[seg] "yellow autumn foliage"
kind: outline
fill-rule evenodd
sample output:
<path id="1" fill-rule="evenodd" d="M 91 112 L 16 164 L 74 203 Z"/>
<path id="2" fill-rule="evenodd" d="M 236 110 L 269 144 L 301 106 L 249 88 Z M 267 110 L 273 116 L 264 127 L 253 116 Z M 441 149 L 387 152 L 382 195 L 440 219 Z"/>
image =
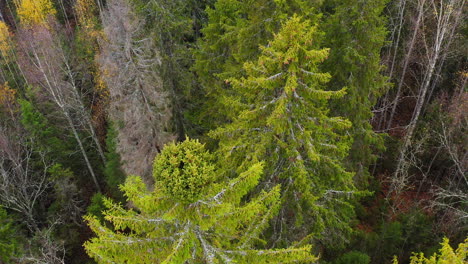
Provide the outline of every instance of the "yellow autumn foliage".
<path id="1" fill-rule="evenodd" d="M 78 26 L 79 24 L 78 39 L 80 40 L 82 47 L 87 55 L 91 55 L 97 53 L 99 49 L 97 44 L 97 40 L 103 37 L 102 30 L 99 29 L 99 15 L 98 8 L 94 0 L 76 0 L 74 7 L 77 16 Z"/>
<path id="2" fill-rule="evenodd" d="M 49 16 L 53 16 L 57 13 L 51 1 L 52 0 L 16 0 L 17 9 L 17 13 L 19 17 L 22 24 L 26 26 L 45 24 Z"/>
<path id="3" fill-rule="evenodd" d="M 104 102 L 106 105 L 108 102 L 110 97 L 110 93 L 109 90 L 106 85 L 104 80 L 103 79 L 99 70 L 97 70 L 93 73 L 95 84 L 95 90 L 96 92 Z M 105 74 L 105 70 L 104 73 L 102 74 Z"/>
<path id="4" fill-rule="evenodd" d="M 105 37 L 100 29 L 99 30 L 98 23 L 98 16 L 99 12 L 95 0 L 76 0 L 74 8 L 77 15 L 78 25 L 80 26 L 80 30 L 78 34 L 78 38 L 82 41 L 82 47 L 87 55 L 97 54 L 99 50 L 99 46 L 97 44 L 97 39 Z M 103 101 L 105 103 L 107 103 L 109 96 L 109 92 L 101 75 L 98 64 L 94 64 L 92 72 L 94 77 L 95 87 L 95 91 Z"/>
<path id="5" fill-rule="evenodd" d="M 8 63 L 12 49 L 13 48 L 11 42 L 10 36 L 10 32 L 8 26 L 2 21 L 0 21 L 0 54 L 5 62 Z"/>
<path id="6" fill-rule="evenodd" d="M 95 29 L 97 25 L 97 17 L 96 19 L 97 8 L 96 3 L 92 0 L 77 0 L 74 8 L 76 12 L 79 25 L 87 31 L 91 31 Z"/>

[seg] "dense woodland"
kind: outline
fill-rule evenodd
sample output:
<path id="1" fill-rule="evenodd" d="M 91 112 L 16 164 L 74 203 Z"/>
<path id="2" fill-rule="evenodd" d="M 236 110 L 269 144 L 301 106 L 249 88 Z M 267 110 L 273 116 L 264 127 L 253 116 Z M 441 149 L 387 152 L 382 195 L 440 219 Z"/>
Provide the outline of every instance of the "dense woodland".
<path id="1" fill-rule="evenodd" d="M 331 264 L 466 263 L 468 247 L 468 159 L 467 148 L 468 78 L 467 5 L 463 0 L 0 0 L 0 263 L 326 263 Z"/>

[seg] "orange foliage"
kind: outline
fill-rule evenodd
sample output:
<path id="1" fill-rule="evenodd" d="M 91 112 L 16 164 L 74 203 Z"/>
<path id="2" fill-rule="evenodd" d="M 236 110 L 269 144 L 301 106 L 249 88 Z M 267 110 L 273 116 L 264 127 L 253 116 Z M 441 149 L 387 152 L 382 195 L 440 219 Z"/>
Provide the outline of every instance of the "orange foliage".
<path id="1" fill-rule="evenodd" d="M 10 88 L 7 82 L 3 85 L 0 85 L 0 109 L 8 111 L 13 114 L 14 107 L 16 102 L 16 92 L 15 90 Z"/>
<path id="2" fill-rule="evenodd" d="M 4 105 L 10 102 L 14 102 L 16 93 L 16 91 L 10 88 L 7 82 L 3 85 L 0 85 L 0 104 Z"/>
<path id="3" fill-rule="evenodd" d="M 101 72 L 99 71 L 97 67 L 96 68 L 97 70 L 93 73 L 94 77 L 95 87 L 94 86 L 95 91 L 99 96 L 101 100 L 105 104 L 107 104 L 109 99 L 110 95 L 109 91 L 105 83 L 105 82 L 101 76 Z M 106 75 L 106 71 L 103 71 L 102 74 Z"/>

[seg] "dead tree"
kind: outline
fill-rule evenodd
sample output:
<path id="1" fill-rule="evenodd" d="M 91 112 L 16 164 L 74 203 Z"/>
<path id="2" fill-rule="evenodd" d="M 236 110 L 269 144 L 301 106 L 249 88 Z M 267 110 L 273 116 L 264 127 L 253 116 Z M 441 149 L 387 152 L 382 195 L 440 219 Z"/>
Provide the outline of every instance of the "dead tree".
<path id="1" fill-rule="evenodd" d="M 117 139 L 117 150 L 122 158 L 124 171 L 128 174 L 136 174 L 144 176 L 150 175 L 152 162 L 155 156 L 165 143 L 175 138 L 170 131 L 169 124 L 171 117 L 171 108 L 168 96 L 163 87 L 161 79 L 158 75 L 156 68 L 161 63 L 157 48 L 151 37 L 145 34 L 142 29 L 143 21 L 139 19 L 126 0 L 112 0 L 107 2 L 107 8 L 103 14 L 104 39 L 100 41 L 101 52 L 99 62 L 102 77 L 110 93 L 109 117 L 117 127 L 118 134 Z"/>

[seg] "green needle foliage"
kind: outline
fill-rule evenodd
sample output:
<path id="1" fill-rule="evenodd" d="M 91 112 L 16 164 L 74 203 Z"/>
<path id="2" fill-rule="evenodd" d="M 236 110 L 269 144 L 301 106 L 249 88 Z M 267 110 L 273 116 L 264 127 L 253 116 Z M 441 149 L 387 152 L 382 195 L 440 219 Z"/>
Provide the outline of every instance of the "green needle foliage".
<path id="1" fill-rule="evenodd" d="M 46 116 L 45 116 L 29 101 L 23 100 L 19 100 L 19 102 L 21 113 L 21 123 L 28 132 L 33 139 L 34 137 L 34 142 L 41 151 L 45 151 L 51 154 L 56 161 L 66 164 L 69 159 L 68 157 L 71 153 L 70 149 L 70 144 L 58 136 L 64 134 L 64 132 L 57 129 L 57 127 L 50 123 Z"/>
<path id="2" fill-rule="evenodd" d="M 17 228 L 14 227 L 13 222 L 7 214 L 6 210 L 0 206 L 0 263 L 12 263 L 12 258 L 16 256 L 19 252 L 20 247 L 19 245 L 19 241 L 17 233 Z"/>
<path id="3" fill-rule="evenodd" d="M 258 195 L 246 202 L 241 199 L 257 185 L 263 170 L 263 163 L 257 163 L 251 166 L 236 178 L 227 182 L 220 179 L 212 162 L 212 157 L 198 141 L 188 139 L 179 144 L 168 144 L 155 160 L 153 173 L 155 182 L 154 191 L 149 191 L 139 176 L 131 176 L 121 188 L 133 208 L 128 210 L 108 199 L 103 200 L 107 209 L 104 213 L 105 219 L 113 226 L 101 224 L 95 216 L 86 216 L 88 223 L 97 236 L 84 244 L 88 254 L 100 263 L 286 263 L 309 262 L 317 260 L 310 253 L 311 247 L 307 245 L 296 248 L 256 250 L 254 248 L 263 244 L 260 235 L 279 208 L 280 186 L 276 186 L 267 192 L 263 191 Z"/>
<path id="4" fill-rule="evenodd" d="M 225 107 L 234 113 L 233 122 L 210 132 L 211 136 L 220 141 L 219 156 L 225 158 L 226 169 L 236 168 L 234 164 L 242 171 L 261 160 L 265 160 L 267 170 L 263 179 L 266 189 L 281 182 L 284 187 L 284 198 L 289 217 L 283 217 L 299 224 L 304 216 L 308 216 L 308 227 L 314 231 L 316 235 L 324 230 L 325 226 L 333 226 L 336 230 L 349 229 L 348 219 L 352 214 L 352 208 L 347 199 L 353 193 L 352 174 L 343 168 L 342 162 L 351 144 L 350 137 L 344 134 L 344 130 L 349 129 L 352 123 L 342 118 L 329 116 L 328 100 L 341 97 L 346 93 L 344 88 L 337 91 L 329 91 L 324 88 L 331 76 L 327 73 L 320 72 L 319 65 L 328 57 L 329 49 L 318 49 L 317 39 L 320 34 L 315 26 L 298 16 L 294 16 L 284 24 L 281 30 L 268 45 L 261 48 L 262 52 L 258 60 L 243 64 L 248 77 L 227 80 L 239 96 L 223 97 Z M 288 235 L 295 233 L 288 229 Z M 327 234 L 328 240 L 333 235 Z"/>
<path id="5" fill-rule="evenodd" d="M 462 264 L 467 263 L 468 259 L 468 236 L 464 242 L 459 244 L 457 249 L 455 250 L 451 247 L 449 243 L 449 239 L 445 238 L 441 244 L 441 248 L 439 250 L 439 254 L 435 253 L 429 258 L 425 257 L 423 253 L 415 253 L 410 259 L 410 264 Z M 392 264 L 398 264 L 397 258 L 395 256 Z"/>
<path id="6" fill-rule="evenodd" d="M 117 130 L 114 124 L 111 124 L 108 130 L 106 140 L 106 145 L 107 149 L 106 156 L 107 160 L 105 164 L 104 171 L 104 175 L 106 179 L 107 186 L 113 198 L 117 200 L 123 200 L 122 194 L 118 188 L 119 185 L 123 183 L 125 179 L 125 175 L 121 167 L 121 158 L 117 150 Z"/>
<path id="7" fill-rule="evenodd" d="M 353 144 L 347 160 L 347 168 L 356 173 L 356 181 L 359 187 L 365 188 L 369 175 L 368 167 L 375 161 L 375 149 L 383 150 L 383 138 L 378 134 L 374 132 L 370 123 L 373 116 L 372 109 L 376 104 L 378 98 L 382 96 L 388 86 L 387 79 L 382 73 L 383 66 L 381 65 L 380 52 L 385 43 L 387 32 L 385 24 L 385 19 L 382 14 L 388 0 L 361 1 L 357 0 L 339 1 L 329 1 L 333 6 L 333 13 L 326 18 L 322 26 L 325 33 L 324 46 L 331 48 L 330 57 L 324 64 L 323 68 L 333 76 L 329 84 L 330 90 L 338 90 L 345 86 L 347 87 L 347 94 L 331 105 L 332 111 L 349 119 L 353 125 L 349 132 L 353 138 Z"/>
<path id="8" fill-rule="evenodd" d="M 296 13 L 301 14 L 306 18 L 317 21 L 319 17 L 316 11 L 322 1 L 288 0 L 217 0 L 213 7 L 207 9 L 208 23 L 202 30 L 203 37 L 199 43 L 199 49 L 195 50 L 195 63 L 192 69 L 196 72 L 200 84 L 203 103 L 196 115 L 202 125 L 208 128 L 213 128 L 217 125 L 223 124 L 228 120 L 226 110 L 221 98 L 234 92 L 224 80 L 231 78 L 238 78 L 244 74 L 243 64 L 248 61 L 256 60 L 260 54 L 259 46 L 267 44 L 273 37 L 274 33 L 278 32 L 283 22 Z"/>

